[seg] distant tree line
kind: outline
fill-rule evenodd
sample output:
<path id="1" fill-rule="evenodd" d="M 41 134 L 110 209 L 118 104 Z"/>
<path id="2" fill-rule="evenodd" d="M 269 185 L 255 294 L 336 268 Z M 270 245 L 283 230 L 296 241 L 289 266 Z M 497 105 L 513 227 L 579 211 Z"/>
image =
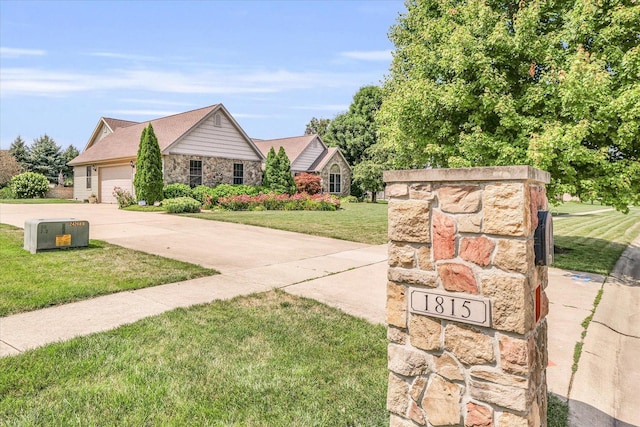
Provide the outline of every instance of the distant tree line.
<path id="1" fill-rule="evenodd" d="M 0 186 L 6 185 L 10 178 L 15 175 L 22 172 L 32 172 L 44 175 L 50 183 L 58 183 L 59 175 L 61 171 L 64 181 L 68 183 L 73 177 L 73 168 L 67 165 L 68 162 L 79 155 L 78 149 L 71 145 L 64 150 L 56 144 L 54 140 L 46 134 L 35 139 L 31 145 L 27 145 L 20 135 L 13 142 L 8 151 L 8 156 L 4 153 L 1 159 L 3 172 L 0 177 Z"/>

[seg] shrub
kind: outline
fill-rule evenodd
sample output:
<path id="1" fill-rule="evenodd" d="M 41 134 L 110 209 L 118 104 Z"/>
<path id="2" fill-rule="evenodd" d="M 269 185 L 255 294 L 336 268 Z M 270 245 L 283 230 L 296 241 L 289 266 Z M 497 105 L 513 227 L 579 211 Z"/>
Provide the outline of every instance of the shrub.
<path id="1" fill-rule="evenodd" d="M 120 187 L 114 187 L 112 195 L 116 198 L 119 208 L 122 208 L 130 206 L 136 203 L 135 197 L 129 192 L 125 190 Z"/>
<path id="2" fill-rule="evenodd" d="M 310 195 L 317 194 L 322 191 L 321 182 L 321 178 L 319 175 L 307 173 L 303 173 L 296 176 L 295 181 L 297 192 L 302 193 L 306 193 Z"/>
<path id="3" fill-rule="evenodd" d="M 290 196 L 286 194 L 279 194 L 272 192 L 267 194 L 261 194 L 252 196 L 248 195 L 238 195 L 220 198 L 217 203 L 221 208 L 229 210 L 312 210 L 325 210 L 330 211 L 337 210 L 340 206 L 340 201 L 336 196 L 324 194 L 309 195 L 305 193 L 300 193 Z"/>
<path id="4" fill-rule="evenodd" d="M 13 199 L 16 197 L 14 192 L 13 191 L 10 187 L 5 187 L 0 189 L 0 199 Z"/>
<path id="5" fill-rule="evenodd" d="M 223 197 L 227 197 L 235 195 L 255 195 L 259 194 L 262 188 L 248 185 L 241 185 L 221 184 L 212 188 L 208 186 L 202 202 L 205 208 L 209 209 L 217 204 L 218 200 Z"/>
<path id="6" fill-rule="evenodd" d="M 167 212 L 174 213 L 195 213 L 200 212 L 200 207 L 201 205 L 199 201 L 193 198 L 189 197 L 177 197 L 179 198 L 165 199 L 163 202 L 163 206 Z"/>
<path id="7" fill-rule="evenodd" d="M 187 184 L 177 183 L 166 185 L 163 189 L 163 195 L 165 199 L 170 199 L 180 197 L 192 197 L 192 190 Z"/>
<path id="8" fill-rule="evenodd" d="M 197 200 L 201 203 L 205 203 L 207 197 L 211 196 L 213 191 L 213 187 L 211 187 L 204 185 L 199 185 L 192 189 L 191 197 Z"/>
<path id="9" fill-rule="evenodd" d="M 359 203 L 361 200 L 357 197 L 353 195 L 348 196 L 344 197 L 341 200 L 342 203 Z"/>
<path id="10" fill-rule="evenodd" d="M 45 175 L 32 172 L 25 172 L 11 178 L 10 187 L 16 198 L 23 199 L 40 197 L 44 197 L 49 188 L 49 182 Z"/>

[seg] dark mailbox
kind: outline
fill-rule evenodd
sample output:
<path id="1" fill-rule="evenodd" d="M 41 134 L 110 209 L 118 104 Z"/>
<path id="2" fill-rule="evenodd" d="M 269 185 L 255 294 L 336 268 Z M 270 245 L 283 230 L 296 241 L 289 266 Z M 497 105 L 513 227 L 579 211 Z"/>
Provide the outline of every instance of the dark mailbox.
<path id="1" fill-rule="evenodd" d="M 535 264 L 539 266 L 550 265 L 553 263 L 554 246 L 553 239 L 553 227 L 552 216 L 549 211 L 538 211 L 538 225 L 535 231 L 534 238 Z"/>

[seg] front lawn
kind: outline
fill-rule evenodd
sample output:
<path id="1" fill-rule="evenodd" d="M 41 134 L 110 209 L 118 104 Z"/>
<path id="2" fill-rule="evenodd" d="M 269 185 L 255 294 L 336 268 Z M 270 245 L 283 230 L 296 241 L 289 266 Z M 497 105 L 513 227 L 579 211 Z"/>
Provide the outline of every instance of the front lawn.
<path id="1" fill-rule="evenodd" d="M 370 244 L 381 244 L 387 242 L 387 211 L 388 205 L 384 203 L 343 203 L 338 211 L 216 211 L 185 215 L 197 218 L 253 225 L 302 233 Z"/>
<path id="2" fill-rule="evenodd" d="M 556 249 L 553 266 L 558 268 L 603 274 L 609 274 L 622 253 L 633 240 L 640 235 L 640 208 L 632 208 L 627 215 L 614 211 L 602 212 L 586 215 L 563 218 L 554 220 L 554 242 Z"/>
<path id="3" fill-rule="evenodd" d="M 40 252 L 33 255 L 23 249 L 24 230 L 0 223 L 0 317 L 19 312 L 32 310 L 88 298 L 99 295 L 175 282 L 215 274 L 214 270 L 113 245 L 97 240 L 91 240 L 89 248 Z"/>
<path id="4" fill-rule="evenodd" d="M 107 332 L 47 346 L 21 355 L 0 359 L 0 424 L 15 425 L 176 425 L 325 426 L 388 426 L 388 416 L 385 408 L 387 379 L 386 333 L 384 326 L 372 324 L 311 300 L 290 296 L 280 290 L 184 309 L 179 309 Z"/>
<path id="5" fill-rule="evenodd" d="M 56 204 L 83 203 L 82 201 L 67 199 L 42 198 L 41 198 L 36 198 L 32 199 L 0 199 L 0 204 Z"/>

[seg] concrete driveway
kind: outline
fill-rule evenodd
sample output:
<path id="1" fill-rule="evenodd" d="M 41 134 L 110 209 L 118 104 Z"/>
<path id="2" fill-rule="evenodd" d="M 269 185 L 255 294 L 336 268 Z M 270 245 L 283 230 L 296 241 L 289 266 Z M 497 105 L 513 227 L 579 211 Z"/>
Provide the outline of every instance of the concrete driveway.
<path id="1" fill-rule="evenodd" d="M 23 228 L 26 219 L 55 218 L 73 218 L 90 221 L 90 238 L 102 240 L 125 247 L 213 268 L 225 273 L 301 260 L 368 247 L 369 245 L 264 228 L 213 221 L 206 221 L 162 213 L 132 212 L 118 209 L 116 204 L 46 204 L 26 205 L 0 204 L 0 222 Z"/>

